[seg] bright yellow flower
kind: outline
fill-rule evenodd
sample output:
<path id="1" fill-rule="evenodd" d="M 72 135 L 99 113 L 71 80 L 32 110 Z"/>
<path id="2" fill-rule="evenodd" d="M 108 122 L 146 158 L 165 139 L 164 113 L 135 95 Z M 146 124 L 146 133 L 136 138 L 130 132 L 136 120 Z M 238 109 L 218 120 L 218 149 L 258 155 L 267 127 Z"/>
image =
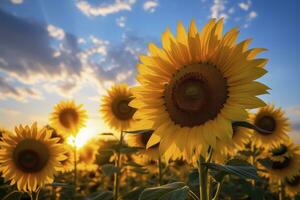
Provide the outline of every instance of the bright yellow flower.
<path id="1" fill-rule="evenodd" d="M 135 113 L 135 109 L 131 107 L 127 104 L 133 99 L 132 94 L 130 90 L 126 84 L 119 84 L 114 86 L 109 90 L 108 91 L 108 95 L 103 97 L 101 106 L 100 111 L 101 112 L 106 123 L 111 127 L 117 130 L 126 130 L 130 129 L 134 121 L 132 118 L 133 114 Z"/>
<path id="2" fill-rule="evenodd" d="M 47 183 L 51 183 L 53 180 L 54 173 L 61 168 L 61 161 L 65 159 L 64 152 L 65 154 L 65 149 L 63 145 L 58 142 L 60 138 L 51 138 L 51 131 L 46 129 L 38 130 L 35 122 L 31 128 L 27 126 L 20 126 L 15 128 L 16 134 L 4 134 L 3 139 L 0 143 L 1 148 L 0 151 L 0 170 L 3 176 L 6 180 L 10 180 L 11 185 L 17 184 L 18 191 L 35 191 Z"/>
<path id="3" fill-rule="evenodd" d="M 251 116 L 251 120 L 253 124 L 254 124 L 258 127 L 271 132 L 267 134 L 255 131 L 253 136 L 252 139 L 253 144 L 257 146 L 258 147 L 262 147 L 268 150 L 268 149 L 272 148 L 277 147 L 281 144 L 286 144 L 289 140 L 287 133 L 290 129 L 289 122 L 288 124 L 288 120 L 284 115 L 284 111 L 280 108 L 275 108 L 273 104 L 272 106 L 271 104 L 261 108 L 260 108 L 256 114 Z"/>
<path id="4" fill-rule="evenodd" d="M 87 117 L 86 111 L 82 109 L 82 104 L 77 106 L 74 101 L 60 101 L 59 103 L 55 105 L 54 110 L 55 111 L 51 114 L 50 121 L 50 125 L 54 128 L 60 133 L 66 135 L 64 136 L 71 135 L 76 135 L 79 131 L 85 124 Z"/>
<path id="5" fill-rule="evenodd" d="M 162 49 L 150 42 L 149 46 L 149 55 L 139 57 L 141 62 L 137 67 L 138 71 L 137 79 L 141 85 L 133 88 L 135 99 L 129 104 L 138 109 L 133 118 L 151 121 L 154 131 L 154 135 L 158 135 L 161 139 L 159 150 L 166 154 L 168 148 L 174 144 L 183 152 L 188 155 L 193 155 L 195 151 L 200 153 L 206 151 L 208 145 L 217 148 L 216 143 L 217 139 L 229 142 L 232 138 L 232 121 L 245 121 L 248 116 L 246 109 L 251 109 L 263 106 L 266 104 L 256 96 L 266 93 L 268 87 L 255 80 L 267 73 L 263 67 L 267 63 L 267 59 L 255 59 L 256 55 L 265 49 L 259 48 L 248 49 L 251 39 L 236 43 L 238 30 L 234 28 L 223 35 L 223 21 L 212 19 L 204 26 L 202 31 L 198 32 L 195 22 L 191 23 L 187 34 L 183 26 L 179 21 L 177 29 L 177 35 L 173 36 L 168 28 L 162 35 Z"/>

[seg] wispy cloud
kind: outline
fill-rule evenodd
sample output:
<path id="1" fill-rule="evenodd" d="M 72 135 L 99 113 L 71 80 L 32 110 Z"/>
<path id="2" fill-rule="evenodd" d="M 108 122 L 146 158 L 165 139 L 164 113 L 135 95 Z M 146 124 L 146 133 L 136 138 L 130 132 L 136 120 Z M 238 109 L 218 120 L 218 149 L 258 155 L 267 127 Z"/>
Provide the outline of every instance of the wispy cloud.
<path id="1" fill-rule="evenodd" d="M 246 2 L 242 2 L 238 4 L 239 6 L 242 10 L 247 11 L 250 9 L 252 2 L 249 0 Z"/>
<path id="2" fill-rule="evenodd" d="M 104 3 L 100 5 L 96 6 L 90 4 L 88 1 L 84 0 L 80 0 L 76 2 L 76 7 L 84 14 L 88 16 L 104 16 L 122 11 L 130 11 L 132 8 L 136 1 L 134 0 L 115 0 L 114 3 Z"/>
<path id="3" fill-rule="evenodd" d="M 146 0 L 143 5 L 143 9 L 148 12 L 152 13 L 155 12 L 156 8 L 159 6 L 159 2 L 156 0 Z"/>
<path id="4" fill-rule="evenodd" d="M 11 3 L 16 4 L 22 4 L 23 2 L 23 0 L 10 0 Z"/>
<path id="5" fill-rule="evenodd" d="M 122 16 L 116 19 L 117 26 L 118 25 L 120 27 L 125 27 L 126 18 L 123 16 Z"/>
<path id="6" fill-rule="evenodd" d="M 50 36 L 59 40 L 63 40 L 65 36 L 65 34 L 64 30 L 60 28 L 50 24 L 47 27 L 47 29 L 49 33 Z"/>
<path id="7" fill-rule="evenodd" d="M 0 111 L 3 115 L 11 117 L 15 117 L 21 114 L 20 111 L 14 109 L 8 108 L 0 108 Z"/>

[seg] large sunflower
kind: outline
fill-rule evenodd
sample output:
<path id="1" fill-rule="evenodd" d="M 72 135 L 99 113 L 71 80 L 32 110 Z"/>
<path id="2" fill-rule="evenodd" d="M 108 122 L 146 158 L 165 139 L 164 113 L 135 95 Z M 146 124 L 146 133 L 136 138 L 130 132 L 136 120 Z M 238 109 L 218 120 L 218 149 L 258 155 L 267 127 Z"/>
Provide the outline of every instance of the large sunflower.
<path id="1" fill-rule="evenodd" d="M 280 147 L 274 148 L 271 152 L 271 156 L 269 153 L 269 157 L 265 157 L 270 161 L 269 167 L 267 164 L 267 166 L 259 165 L 263 170 L 260 174 L 265 177 L 271 179 L 269 180 L 277 182 L 280 180 L 284 180 L 285 178 L 289 179 L 293 179 L 295 177 L 300 175 L 300 147 L 296 145 L 291 142 L 290 141 L 287 145 L 281 144 Z"/>
<path id="2" fill-rule="evenodd" d="M 271 133 L 263 133 L 255 131 L 254 132 L 252 139 L 253 144 L 257 146 L 258 147 L 263 147 L 266 149 L 277 147 L 281 144 L 286 144 L 289 140 L 287 133 L 290 129 L 289 122 L 288 124 L 288 120 L 284 115 L 284 111 L 280 108 L 275 108 L 274 105 L 269 104 L 269 105 L 259 109 L 257 113 L 251 116 L 251 120 L 253 124 L 262 129 L 269 131 Z"/>
<path id="3" fill-rule="evenodd" d="M 85 124 L 87 117 L 86 111 L 82 108 L 82 104 L 77 106 L 74 101 L 60 101 L 59 103 L 54 106 L 54 111 L 51 115 L 50 120 L 50 125 L 54 128 L 60 133 L 66 135 L 70 135 L 70 134 L 74 135 L 78 133 L 78 132 Z"/>
<path id="4" fill-rule="evenodd" d="M 132 125 L 133 121 L 132 117 L 136 110 L 128 105 L 131 100 L 133 99 L 131 91 L 126 84 L 119 84 L 114 86 L 109 90 L 108 91 L 108 95 L 103 97 L 102 102 L 102 104 L 100 110 L 102 114 L 104 119 L 108 124 L 111 127 L 117 130 L 128 130 Z"/>
<path id="5" fill-rule="evenodd" d="M 291 197 L 296 196 L 294 195 L 299 195 L 300 193 L 300 176 L 296 176 L 290 179 L 286 179 L 284 183 L 285 185 L 285 190 L 287 195 Z"/>
<path id="6" fill-rule="evenodd" d="M 231 140 L 233 132 L 231 122 L 236 121 L 246 120 L 248 116 L 246 110 L 264 106 L 264 102 L 255 96 L 265 94 L 268 87 L 254 80 L 264 75 L 267 71 L 262 67 L 267 63 L 267 59 L 255 59 L 256 55 L 265 49 L 257 48 L 247 50 L 250 39 L 237 43 L 238 30 L 234 28 L 224 35 L 222 35 L 223 24 L 222 20 L 211 19 L 199 33 L 193 20 L 191 23 L 187 34 L 183 26 L 179 21 L 177 29 L 177 35 L 173 36 L 168 28 L 162 35 L 162 49 L 153 44 L 149 44 L 149 55 L 140 57 L 141 63 L 137 65 L 138 71 L 137 79 L 141 85 L 133 88 L 135 99 L 129 104 L 138 109 L 133 118 L 152 121 L 155 134 L 161 136 L 160 150 L 165 153 L 173 142 L 180 150 L 192 155 L 196 148 L 203 148 L 204 143 L 216 148 L 216 140 Z"/>
<path id="7" fill-rule="evenodd" d="M 0 170 L 3 176 L 6 180 L 10 180 L 10 185 L 16 184 L 19 191 L 35 191 L 44 185 L 44 184 L 52 182 L 54 173 L 61 168 L 61 161 L 65 159 L 64 153 L 65 149 L 63 145 L 58 142 L 60 138 L 51 138 L 51 132 L 46 129 L 38 130 L 35 122 L 31 128 L 27 126 L 20 126 L 15 128 L 16 134 L 3 134 L 3 141 L 0 141 L 0 158 L 1 162 L 0 166 Z"/>

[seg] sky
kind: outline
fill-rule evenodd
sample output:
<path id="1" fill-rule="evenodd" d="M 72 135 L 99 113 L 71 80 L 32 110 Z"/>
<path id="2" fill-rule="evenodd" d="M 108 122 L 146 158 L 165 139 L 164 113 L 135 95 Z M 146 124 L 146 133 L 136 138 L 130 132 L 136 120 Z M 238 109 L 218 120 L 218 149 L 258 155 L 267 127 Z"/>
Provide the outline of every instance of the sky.
<path id="1" fill-rule="evenodd" d="M 153 42 L 160 46 L 161 33 L 169 26 L 174 33 L 179 19 L 187 28 L 192 18 L 200 29 L 211 18 L 225 18 L 225 32 L 234 27 L 240 28 L 239 42 L 250 37 L 254 39 L 249 47 L 263 47 L 269 50 L 259 56 L 270 59 L 266 67 L 268 73 L 260 80 L 271 88 L 270 94 L 262 96 L 265 101 L 284 108 L 291 122 L 293 129 L 291 136 L 300 145 L 300 60 L 300 21 L 300 0 L 276 0 L 272 1 L 262 0 L 151 0 L 53 0 L 49 1 L 37 0 L 0 0 L 0 126 L 12 130 L 16 124 L 30 124 L 35 121 L 42 125 L 46 124 L 54 105 L 63 99 L 74 99 L 78 104 L 82 103 L 88 112 L 89 118 L 87 126 L 90 132 L 99 133 L 111 130 L 103 123 L 99 110 L 102 96 L 106 94 L 106 89 L 117 83 L 125 82 L 131 85 L 135 85 L 136 66 L 139 54 L 147 54 L 147 43 Z"/>

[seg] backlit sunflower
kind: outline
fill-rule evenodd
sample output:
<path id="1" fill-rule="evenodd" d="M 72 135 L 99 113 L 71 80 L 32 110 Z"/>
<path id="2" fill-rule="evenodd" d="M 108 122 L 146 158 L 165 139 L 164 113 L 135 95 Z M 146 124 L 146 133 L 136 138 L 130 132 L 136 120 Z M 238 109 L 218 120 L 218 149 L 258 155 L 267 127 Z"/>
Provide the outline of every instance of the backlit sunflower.
<path id="1" fill-rule="evenodd" d="M 59 171 L 65 173 L 65 172 L 69 172 L 73 170 L 74 170 L 74 155 L 73 148 L 68 144 L 64 144 L 64 146 L 66 150 L 64 153 L 65 157 L 66 155 L 65 159 L 61 160 L 60 162 L 62 166 L 62 168 L 57 171 Z"/>
<path id="2" fill-rule="evenodd" d="M 253 144 L 257 146 L 258 147 L 262 147 L 266 149 L 271 149 L 269 148 L 277 147 L 281 144 L 286 144 L 289 140 L 287 133 L 290 129 L 289 122 L 288 124 L 288 120 L 284 115 L 284 111 L 280 108 L 275 108 L 273 104 L 272 106 L 271 104 L 259 109 L 257 113 L 251 116 L 251 120 L 253 124 L 262 129 L 269 131 L 271 133 L 263 133 L 255 131 L 254 132 L 252 139 Z"/>
<path id="3" fill-rule="evenodd" d="M 64 153 L 65 149 L 63 145 L 58 142 L 59 138 L 51 138 L 51 132 L 46 129 L 38 130 L 35 122 L 31 128 L 27 126 L 20 126 L 15 128 L 16 134 L 3 134 L 3 141 L 0 141 L 0 160 L 1 160 L 0 169 L 2 175 L 6 180 L 10 180 L 11 185 L 17 184 L 18 190 L 32 192 L 43 186 L 44 184 L 52 182 L 54 173 L 61 168 L 61 161 L 65 159 Z"/>
<path id="4" fill-rule="evenodd" d="M 300 176 L 295 176 L 297 177 L 294 177 L 290 179 L 286 179 L 284 183 L 285 185 L 285 191 L 288 196 L 293 197 L 300 194 Z"/>
<path id="5" fill-rule="evenodd" d="M 78 152 L 78 169 L 83 171 L 86 170 L 90 171 L 95 169 L 97 167 L 95 163 L 96 155 L 97 151 L 97 147 L 93 141 L 94 140 L 90 141 L 80 148 Z"/>
<path id="6" fill-rule="evenodd" d="M 277 182 L 280 180 L 284 180 L 285 178 L 290 179 L 294 179 L 292 178 L 300 175 L 300 147 L 290 142 L 290 143 L 286 145 L 282 144 L 279 148 L 276 148 L 272 150 L 272 155 L 268 157 L 265 157 L 270 161 L 270 166 L 266 166 L 260 165 L 265 172 L 261 172 L 260 174 L 265 177 L 271 179 L 269 180 Z"/>
<path id="7" fill-rule="evenodd" d="M 145 149 L 140 151 L 142 157 L 144 157 L 147 159 L 153 160 L 157 160 L 159 157 L 159 143 L 156 144 L 146 149 L 147 144 L 153 132 L 153 130 L 138 134 L 130 134 L 126 137 L 128 145 L 132 147 L 137 147 Z"/>
<path id="8" fill-rule="evenodd" d="M 108 91 L 108 95 L 103 97 L 101 106 L 100 111 L 101 112 L 106 123 L 111 127 L 117 130 L 129 130 L 132 125 L 133 121 L 132 117 L 136 110 L 128 105 L 131 100 L 133 99 L 131 91 L 126 84 L 119 84 L 114 86 L 109 90 Z"/>
<path id="9" fill-rule="evenodd" d="M 160 150 L 165 153 L 173 142 L 180 150 L 192 155 L 196 148 L 202 148 L 206 144 L 216 148 L 216 140 L 231 140 L 233 131 L 231 125 L 233 121 L 242 121 L 247 119 L 248 114 L 245 110 L 263 106 L 266 104 L 256 96 L 266 93 L 268 87 L 254 80 L 264 75 L 266 71 L 263 67 L 267 63 L 267 59 L 255 59 L 256 55 L 265 49 L 259 48 L 248 49 L 251 40 L 249 39 L 237 44 L 238 30 L 234 28 L 224 35 L 222 33 L 223 21 L 212 19 L 206 24 L 200 33 L 192 20 L 187 34 L 183 26 L 179 21 L 177 29 L 177 35 L 173 36 L 168 28 L 162 35 L 162 49 L 153 44 L 149 44 L 149 55 L 139 57 L 141 62 L 137 67 L 138 71 L 137 79 L 141 85 L 133 88 L 135 99 L 129 104 L 138 109 L 133 118 L 153 121 L 154 134 L 161 137 Z"/>
<path id="10" fill-rule="evenodd" d="M 86 111 L 81 107 L 84 105 L 76 105 L 74 101 L 60 101 L 59 103 L 54 106 L 54 111 L 51 115 L 50 120 L 50 125 L 60 133 L 66 135 L 74 135 L 78 133 L 78 132 L 85 124 L 87 117 Z"/>

